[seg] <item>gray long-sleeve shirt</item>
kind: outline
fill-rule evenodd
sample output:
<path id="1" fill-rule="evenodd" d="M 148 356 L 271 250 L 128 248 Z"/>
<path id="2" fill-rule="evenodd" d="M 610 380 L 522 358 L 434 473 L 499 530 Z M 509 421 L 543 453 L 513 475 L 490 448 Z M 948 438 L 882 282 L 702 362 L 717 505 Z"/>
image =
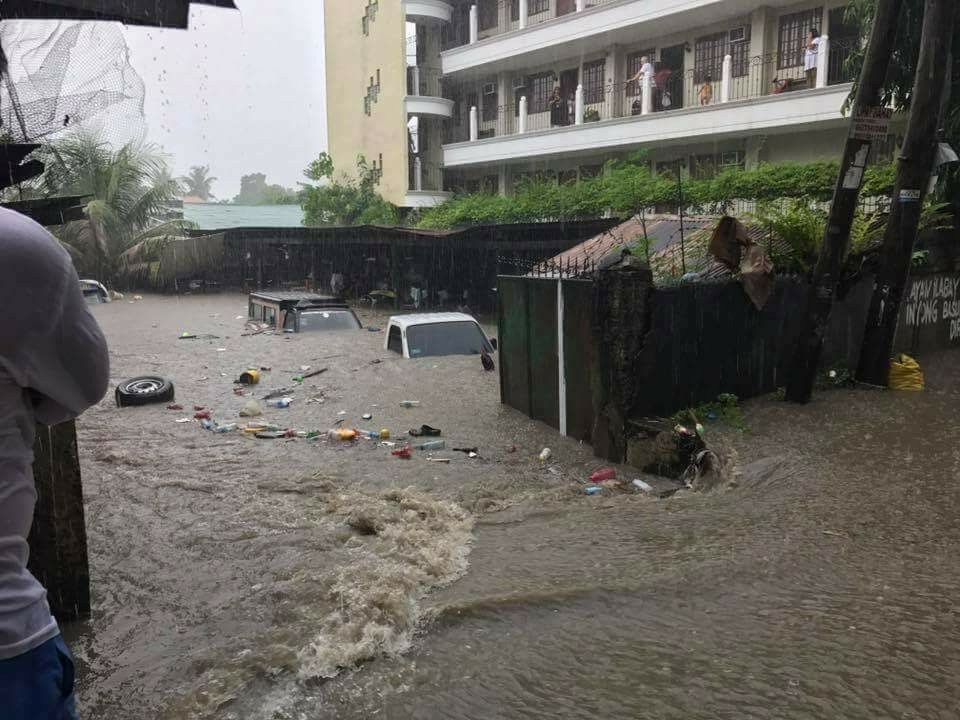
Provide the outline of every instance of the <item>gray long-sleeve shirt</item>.
<path id="1" fill-rule="evenodd" d="M 34 648 L 58 634 L 57 625 L 50 613 L 44 589 L 26 569 L 28 554 L 27 540 L 37 497 L 32 475 L 34 423 L 55 424 L 76 417 L 105 394 L 108 378 L 108 357 L 105 339 L 85 303 L 70 256 L 44 228 L 18 213 L 0 208 L 0 409 L 0 660 L 14 657 Z"/>

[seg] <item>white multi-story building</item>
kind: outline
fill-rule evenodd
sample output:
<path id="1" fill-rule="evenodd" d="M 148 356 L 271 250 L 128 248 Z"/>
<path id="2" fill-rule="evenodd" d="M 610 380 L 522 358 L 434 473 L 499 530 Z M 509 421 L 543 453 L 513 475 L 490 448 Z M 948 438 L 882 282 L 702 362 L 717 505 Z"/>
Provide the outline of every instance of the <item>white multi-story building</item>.
<path id="1" fill-rule="evenodd" d="M 729 166 L 749 168 L 759 163 L 840 159 L 848 122 L 842 110 L 851 88 L 847 57 L 862 40 L 844 19 L 845 0 L 642 0 L 403 0 L 403 56 L 408 78 L 403 112 L 386 113 L 413 128 L 405 150 L 406 191 L 387 198 L 402 205 L 429 205 L 443 200 L 449 191 L 487 189 L 510 193 L 517 180 L 535 173 L 563 181 L 599 172 L 606 161 L 645 149 L 654 169 L 703 177 Z M 804 68 L 809 30 L 821 34 L 812 74 Z M 331 97 L 330 113 L 342 112 L 343 104 Z M 331 147 L 336 155 L 336 132 L 331 119 Z M 354 150 L 377 158 L 374 147 Z M 374 6 L 398 0 L 366 0 Z M 328 49 L 328 75 L 334 71 Z M 643 57 L 651 63 L 643 73 Z"/>

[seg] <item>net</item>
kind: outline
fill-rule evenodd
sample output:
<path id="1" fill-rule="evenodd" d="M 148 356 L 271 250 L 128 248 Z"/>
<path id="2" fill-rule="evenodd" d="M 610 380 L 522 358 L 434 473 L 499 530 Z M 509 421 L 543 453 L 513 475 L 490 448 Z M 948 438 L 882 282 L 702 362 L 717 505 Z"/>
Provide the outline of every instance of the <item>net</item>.
<path id="1" fill-rule="evenodd" d="M 120 25 L 111 23 L 84 23 L 17 21 L 0 22 L 0 41 L 8 64 L 0 86 L 0 134 L 6 142 L 50 142 L 65 134 L 85 130 L 116 146 L 143 140 L 146 128 L 144 113 L 144 83 L 131 64 L 127 45 Z"/>

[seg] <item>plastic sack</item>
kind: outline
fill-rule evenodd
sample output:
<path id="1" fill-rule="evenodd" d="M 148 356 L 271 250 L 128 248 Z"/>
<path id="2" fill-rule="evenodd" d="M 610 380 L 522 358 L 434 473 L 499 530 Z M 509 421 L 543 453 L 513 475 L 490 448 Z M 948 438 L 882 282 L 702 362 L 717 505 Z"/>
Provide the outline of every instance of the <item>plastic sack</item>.
<path id="1" fill-rule="evenodd" d="M 924 389 L 924 377 L 918 362 L 913 358 L 905 354 L 901 354 L 891 361 L 888 384 L 890 389 L 919 391 Z"/>

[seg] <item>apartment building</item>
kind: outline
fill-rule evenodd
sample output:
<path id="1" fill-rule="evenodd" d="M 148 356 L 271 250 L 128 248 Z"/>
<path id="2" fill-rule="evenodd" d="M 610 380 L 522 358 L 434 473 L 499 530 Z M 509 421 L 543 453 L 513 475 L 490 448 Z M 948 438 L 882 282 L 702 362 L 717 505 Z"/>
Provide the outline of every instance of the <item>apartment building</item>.
<path id="1" fill-rule="evenodd" d="M 645 149 L 655 171 L 705 177 L 727 167 L 752 167 L 758 163 L 839 159 L 848 122 L 841 110 L 851 88 L 847 58 L 861 40 L 844 20 L 845 0 L 565 0 L 365 0 L 364 10 L 326 1 L 330 147 L 336 163 L 361 153 L 382 163 L 384 197 L 402 206 L 425 206 L 442 202 L 452 191 L 485 189 L 509 193 L 517 182 L 534 174 L 563 181 L 601 172 L 604 162 Z M 812 73 L 805 70 L 806 37 L 812 28 L 821 35 Z M 890 137 L 887 152 L 897 143 Z"/>

